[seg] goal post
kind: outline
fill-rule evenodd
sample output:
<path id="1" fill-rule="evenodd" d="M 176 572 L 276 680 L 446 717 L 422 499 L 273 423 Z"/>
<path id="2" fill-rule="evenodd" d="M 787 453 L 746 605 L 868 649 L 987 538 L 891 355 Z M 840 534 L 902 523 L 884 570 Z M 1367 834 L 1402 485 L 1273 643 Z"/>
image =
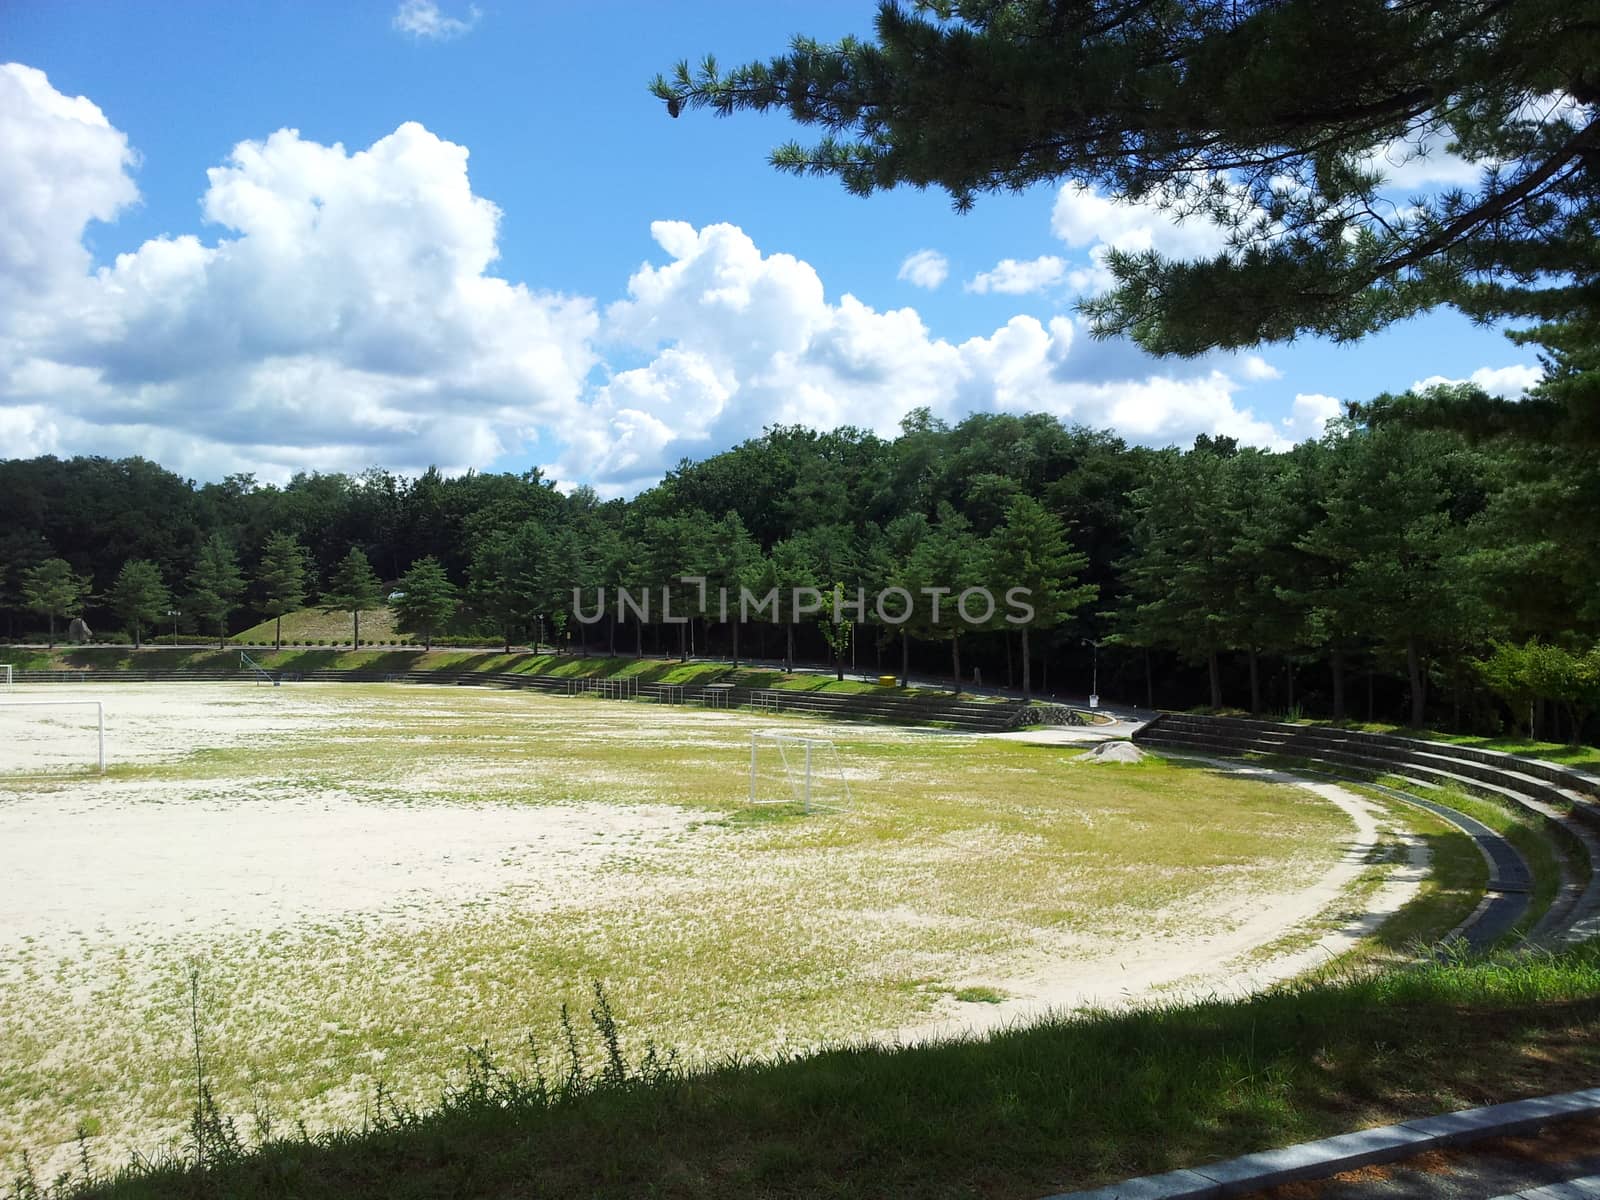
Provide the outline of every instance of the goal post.
<path id="1" fill-rule="evenodd" d="M 251 658 L 246 652 L 240 651 L 240 667 L 253 673 L 257 686 L 268 684 L 275 687 L 281 686 L 281 672 L 274 674 Z"/>
<path id="2" fill-rule="evenodd" d="M 11 709 L 64 708 L 93 709 L 95 729 L 95 770 L 103 775 L 106 768 L 105 727 L 104 702 L 99 700 L 74 699 L 70 700 L 50 699 L 0 699 L 0 715 Z M 11 764 L 7 762 L 7 755 L 0 753 L 0 773 L 6 773 Z M 15 740 L 14 736 L 3 740 L 10 742 Z M 28 773 L 25 765 L 21 772 Z"/>
<path id="3" fill-rule="evenodd" d="M 853 807 L 853 798 L 835 746 L 831 740 L 778 731 L 756 730 L 751 735 L 749 774 L 749 803 L 754 805 L 797 804 L 807 813 L 815 811 L 844 811 Z"/>
<path id="4" fill-rule="evenodd" d="M 12 664 L 0 664 L 0 693 L 10 693 L 13 689 L 14 670 Z"/>

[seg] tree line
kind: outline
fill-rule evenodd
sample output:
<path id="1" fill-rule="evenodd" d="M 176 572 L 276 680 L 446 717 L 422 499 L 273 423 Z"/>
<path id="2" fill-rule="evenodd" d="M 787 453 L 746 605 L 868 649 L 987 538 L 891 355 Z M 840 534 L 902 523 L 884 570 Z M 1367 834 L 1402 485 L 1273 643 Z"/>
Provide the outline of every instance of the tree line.
<path id="1" fill-rule="evenodd" d="M 199 486 L 140 458 L 0 461 L 0 509 L 17 517 L 0 536 L 0 616 L 8 633 L 53 636 L 64 617 L 116 622 L 135 642 L 176 609 L 185 628 L 215 635 L 310 605 L 350 613 L 357 644 L 360 615 L 391 601 L 401 625 L 430 643 L 436 635 L 611 653 L 701 654 L 885 668 L 1081 695 L 1097 662 L 1110 696 L 1156 706 L 1208 705 L 1485 728 L 1507 723 L 1577 737 L 1597 705 L 1600 470 L 1594 450 L 1427 427 L 1439 395 L 1382 397 L 1286 453 L 1242 448 L 1228 438 L 1201 437 L 1189 450 L 1150 449 L 1043 415 L 977 415 L 950 426 L 919 410 L 889 439 L 859 430 L 777 427 L 724 453 L 678 466 L 658 485 L 629 500 L 602 500 L 587 487 L 561 493 L 536 470 L 520 474 L 306 474 L 278 487 L 242 475 Z M 822 592 L 1027 587 L 1035 613 L 1025 626 L 934 621 L 924 607 L 898 626 L 861 613 L 778 614 L 749 628 L 726 620 L 683 575 L 703 577 L 707 592 L 807 588 Z M 596 623 L 574 620 L 572 589 L 662 588 L 688 623 L 645 622 L 611 609 Z"/>

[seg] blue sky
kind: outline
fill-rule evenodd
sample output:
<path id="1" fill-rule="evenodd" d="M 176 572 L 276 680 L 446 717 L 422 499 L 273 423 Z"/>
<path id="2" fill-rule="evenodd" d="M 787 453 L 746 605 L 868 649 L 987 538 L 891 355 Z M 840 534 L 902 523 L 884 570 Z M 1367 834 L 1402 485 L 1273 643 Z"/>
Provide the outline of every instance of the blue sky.
<path id="1" fill-rule="evenodd" d="M 645 486 L 680 457 L 716 452 L 774 420 L 859 424 L 887 432 L 916 403 L 954 421 L 969 412 L 1047 410 L 1159 445 L 1215 430 L 1274 445 L 1315 433 L 1336 398 L 1362 398 L 1431 377 L 1478 378 L 1511 395 L 1535 376 L 1532 354 L 1447 312 L 1419 319 L 1351 348 L 1311 342 L 1189 363 L 1152 360 L 1125 345 L 1090 343 L 1072 314 L 1075 290 L 1092 285 L 1095 245 L 1120 238 L 1203 248 L 1208 233 L 1049 188 L 989 199 L 959 217 L 940 191 L 849 197 L 835 183 L 777 175 L 765 154 L 794 131 L 778 118 L 667 117 L 645 88 L 653 73 L 710 50 L 729 64 L 779 50 L 791 34 L 871 34 L 871 4 L 399 4 L 111 4 L 11 0 L 0 28 L 0 181 L 0 220 L 14 235 L 0 242 L 0 454 L 142 453 L 202 479 L 246 469 L 275 480 L 299 469 L 541 467 L 616 495 Z M 904 267 L 916 251 L 944 270 Z"/>

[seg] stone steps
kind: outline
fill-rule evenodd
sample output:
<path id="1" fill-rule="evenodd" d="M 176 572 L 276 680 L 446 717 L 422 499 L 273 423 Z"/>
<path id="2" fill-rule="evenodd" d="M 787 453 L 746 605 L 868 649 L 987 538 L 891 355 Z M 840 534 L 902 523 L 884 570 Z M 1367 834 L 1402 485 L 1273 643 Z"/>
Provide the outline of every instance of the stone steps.
<path id="1" fill-rule="evenodd" d="M 1410 790 L 1425 795 L 1452 787 L 1493 798 L 1545 819 L 1584 865 L 1577 871 L 1562 856 L 1564 881 L 1549 910 L 1530 934 L 1531 940 L 1572 941 L 1600 932 L 1600 779 L 1591 774 L 1510 754 L 1391 735 L 1245 719 L 1164 714 L 1134 734 L 1135 740 L 1149 746 L 1235 756 L 1269 755 L 1313 761 L 1359 777 L 1393 776 Z"/>

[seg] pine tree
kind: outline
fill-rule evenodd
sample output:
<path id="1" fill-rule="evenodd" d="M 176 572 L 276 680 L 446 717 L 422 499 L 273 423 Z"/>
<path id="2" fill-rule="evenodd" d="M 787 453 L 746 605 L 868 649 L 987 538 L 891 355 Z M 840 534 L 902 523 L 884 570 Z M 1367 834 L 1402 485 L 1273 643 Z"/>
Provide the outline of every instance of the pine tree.
<path id="1" fill-rule="evenodd" d="M 1147 482 L 1133 494 L 1137 518 L 1134 534 L 1135 551 L 1124 567 L 1131 607 L 1121 630 L 1124 639 L 1146 647 L 1166 646 L 1186 660 L 1207 665 L 1211 708 L 1223 707 L 1219 654 L 1231 646 L 1230 625 L 1235 585 L 1228 558 L 1236 536 L 1227 523 L 1224 501 L 1226 458 L 1232 446 L 1206 441 L 1187 454 L 1168 453 L 1152 461 Z"/>
<path id="2" fill-rule="evenodd" d="M 358 547 L 352 547 L 336 569 L 321 600 L 325 612 L 350 612 L 353 619 L 353 649 L 360 649 L 360 614 L 378 608 L 382 602 L 381 586 L 365 554 Z"/>
<path id="3" fill-rule="evenodd" d="M 449 580 L 437 559 L 429 556 L 417 561 L 398 581 L 397 592 L 390 600 L 400 628 L 407 632 L 421 632 L 425 638 L 425 650 L 431 650 L 432 637 L 437 629 L 447 623 L 456 611 L 458 604 L 456 587 Z"/>
<path id="4" fill-rule="evenodd" d="M 990 587 L 997 591 L 996 602 L 1003 605 L 1010 589 L 1025 589 L 1034 617 L 1020 626 L 1023 697 L 1031 698 L 1030 628 L 1054 629 L 1098 595 L 1098 585 L 1079 583 L 1088 557 L 1071 549 L 1062 522 L 1035 500 L 1020 496 L 1007 507 L 1004 523 L 990 533 L 988 554 Z"/>
<path id="5" fill-rule="evenodd" d="M 797 593 L 811 589 L 821 592 L 815 565 L 805 538 L 797 536 L 782 540 L 775 545 L 768 560 L 772 579 L 778 590 L 778 614 L 784 625 L 785 635 L 784 670 L 792 672 L 796 666 L 795 637 L 798 613 Z"/>
<path id="6" fill-rule="evenodd" d="M 49 648 L 55 648 L 56 620 L 78 611 L 88 596 L 91 585 L 90 578 L 76 574 L 67 562 L 58 558 L 50 558 L 23 572 L 21 594 L 24 602 L 30 610 L 47 616 L 49 620 Z"/>
<path id="7" fill-rule="evenodd" d="M 190 608 L 197 614 L 215 621 L 217 625 L 220 649 L 226 646 L 228 616 L 237 608 L 237 601 L 245 586 L 231 544 L 220 534 L 213 534 L 202 543 L 196 563 L 188 578 L 190 590 Z"/>
<path id="8" fill-rule="evenodd" d="M 1364 629 L 1381 650 L 1404 660 L 1410 695 L 1410 724 L 1421 727 L 1426 715 L 1427 673 L 1424 660 L 1430 646 L 1452 635 L 1472 602 L 1466 586 L 1469 540 L 1464 533 L 1464 521 L 1475 513 L 1477 464 L 1454 438 L 1393 426 L 1372 430 L 1348 430 L 1338 437 L 1332 468 L 1324 485 L 1323 516 L 1299 543 L 1300 548 L 1323 561 L 1330 580 L 1313 607 L 1330 629 Z"/>
<path id="9" fill-rule="evenodd" d="M 107 597 L 108 603 L 117 616 L 130 627 L 136 649 L 142 648 L 142 630 L 145 625 L 155 623 L 171 607 L 170 595 L 155 564 L 145 560 L 135 559 L 124 563 Z"/>
<path id="10" fill-rule="evenodd" d="M 726 594 L 730 620 L 732 665 L 737 668 L 740 663 L 740 647 L 739 590 L 752 566 L 759 556 L 759 549 L 736 512 L 730 510 L 709 531 L 704 553 L 704 564 L 710 603 L 715 606 L 707 618 L 723 616 L 719 596 Z"/>
<path id="11" fill-rule="evenodd" d="M 981 583 L 987 574 L 986 545 L 972 531 L 968 521 L 947 503 L 939 505 L 938 519 L 909 553 L 901 577 L 901 584 L 912 596 L 916 607 L 907 628 L 913 635 L 933 641 L 948 641 L 951 650 L 952 692 L 959 695 L 963 684 L 960 647 L 964 626 L 957 608 L 958 598 L 966 588 Z"/>
<path id="12" fill-rule="evenodd" d="M 264 546 L 256 580 L 263 596 L 261 610 L 275 618 L 275 649 L 282 650 L 281 624 L 283 615 L 304 607 L 306 596 L 307 552 L 297 538 L 289 534 L 279 532 L 268 536 Z"/>

